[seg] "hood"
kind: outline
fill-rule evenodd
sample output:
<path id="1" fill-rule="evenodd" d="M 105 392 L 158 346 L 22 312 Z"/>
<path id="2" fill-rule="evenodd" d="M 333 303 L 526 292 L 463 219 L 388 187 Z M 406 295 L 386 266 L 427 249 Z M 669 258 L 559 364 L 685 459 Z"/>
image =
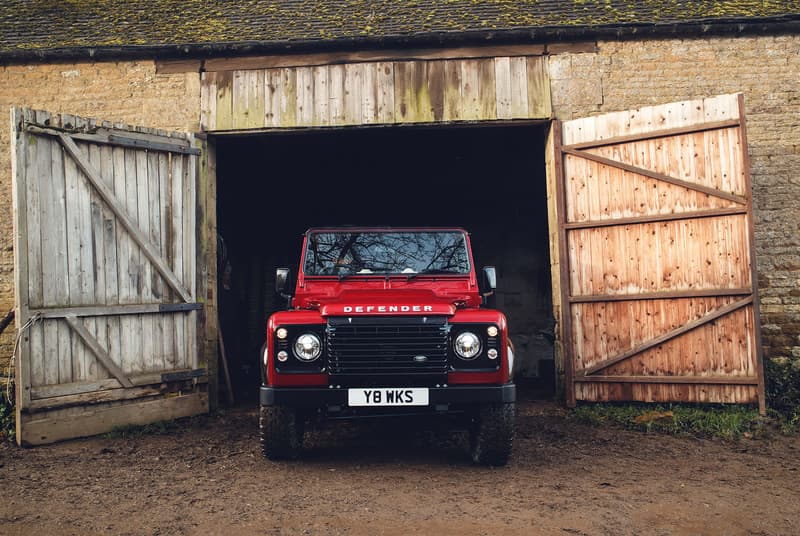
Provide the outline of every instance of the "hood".
<path id="1" fill-rule="evenodd" d="M 344 290 L 336 296 L 317 301 L 311 299 L 307 305 L 314 308 L 318 308 L 322 316 L 342 316 L 405 315 L 453 315 L 458 307 L 463 307 L 468 302 L 468 296 L 462 293 L 455 295 L 443 295 L 428 289 L 394 289 L 390 291 L 358 290 Z"/>

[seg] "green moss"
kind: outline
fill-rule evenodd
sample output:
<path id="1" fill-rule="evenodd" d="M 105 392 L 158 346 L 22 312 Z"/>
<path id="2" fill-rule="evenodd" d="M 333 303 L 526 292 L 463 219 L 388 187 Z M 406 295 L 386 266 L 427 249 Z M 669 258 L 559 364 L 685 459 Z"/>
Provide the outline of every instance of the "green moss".
<path id="1" fill-rule="evenodd" d="M 443 0 L 439 1 L 343 0 L 336 3 L 304 0 L 285 1 L 271 0 L 232 1 L 185 0 L 177 4 L 172 0 L 65 0 L 61 2 L 46 0 L 7 0 L 0 4 L 0 52 L 18 49 L 52 49 L 74 47 L 224 43 L 255 41 L 327 40 L 355 35 L 384 36 L 425 32 L 454 32 L 474 30 L 611 25 L 634 23 L 646 24 L 691 22 L 700 20 L 760 18 L 798 13 L 798 0 L 679 2 L 672 0 L 578 0 L 544 3 L 538 0 Z"/>
<path id="2" fill-rule="evenodd" d="M 660 405 L 628 404 L 588 404 L 577 407 L 571 414 L 572 419 L 594 425 L 614 425 L 633 430 L 678 435 L 727 439 L 737 439 L 744 436 L 751 437 L 763 435 L 768 432 L 768 421 L 760 416 L 755 408 L 736 405 L 701 405 L 679 404 Z"/>

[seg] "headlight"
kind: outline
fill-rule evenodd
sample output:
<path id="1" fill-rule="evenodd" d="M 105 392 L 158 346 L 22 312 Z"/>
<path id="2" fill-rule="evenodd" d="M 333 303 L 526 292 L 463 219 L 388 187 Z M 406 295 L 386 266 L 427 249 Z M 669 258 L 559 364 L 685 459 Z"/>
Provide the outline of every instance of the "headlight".
<path id="1" fill-rule="evenodd" d="M 294 353 L 296 357 L 302 361 L 309 362 L 313 361 L 319 357 L 321 353 L 321 342 L 318 336 L 310 333 L 300 335 L 295 341 L 294 346 Z"/>
<path id="2" fill-rule="evenodd" d="M 454 349 L 459 356 L 464 359 L 471 359 L 477 356 L 481 349 L 481 342 L 479 337 L 473 333 L 469 332 L 463 332 L 456 337 L 454 345 Z"/>

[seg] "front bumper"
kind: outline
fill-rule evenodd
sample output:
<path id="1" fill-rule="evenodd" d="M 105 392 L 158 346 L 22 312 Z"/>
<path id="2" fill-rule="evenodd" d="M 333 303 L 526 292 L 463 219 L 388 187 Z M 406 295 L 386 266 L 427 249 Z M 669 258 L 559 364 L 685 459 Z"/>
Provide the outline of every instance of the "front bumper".
<path id="1" fill-rule="evenodd" d="M 260 392 L 260 402 L 263 406 L 318 407 L 326 407 L 333 406 L 346 407 L 348 402 L 348 388 L 269 387 L 261 385 Z M 452 405 L 466 406 L 471 405 L 480 405 L 488 403 L 503 403 L 516 402 L 516 387 L 513 383 L 503 385 L 463 385 L 429 388 L 429 407 Z"/>

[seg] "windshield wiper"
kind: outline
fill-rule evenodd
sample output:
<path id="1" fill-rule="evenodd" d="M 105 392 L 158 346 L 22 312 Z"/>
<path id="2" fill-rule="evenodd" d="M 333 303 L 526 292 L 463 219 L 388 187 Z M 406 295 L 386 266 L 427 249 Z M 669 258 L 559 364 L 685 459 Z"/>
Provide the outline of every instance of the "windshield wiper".
<path id="1" fill-rule="evenodd" d="M 460 272 L 452 270 L 442 269 L 427 269 L 419 272 L 407 274 L 407 282 L 415 278 L 420 275 L 465 275 Z"/>

